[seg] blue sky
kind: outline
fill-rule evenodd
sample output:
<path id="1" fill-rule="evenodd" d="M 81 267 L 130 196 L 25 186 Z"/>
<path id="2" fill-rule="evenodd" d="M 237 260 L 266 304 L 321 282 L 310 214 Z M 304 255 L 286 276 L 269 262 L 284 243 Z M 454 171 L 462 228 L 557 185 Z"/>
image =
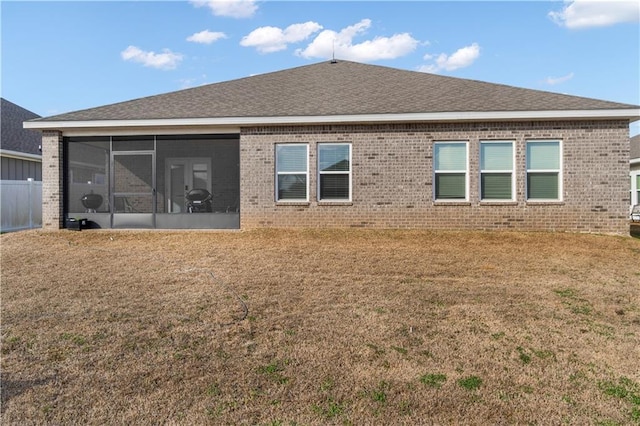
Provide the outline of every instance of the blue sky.
<path id="1" fill-rule="evenodd" d="M 374 64 L 640 105 L 640 2 L 634 1 L 458 1 L 351 1 L 136 1 L 120 2 L 104 1 L 39 2 L 2 0 L 1 7 L 2 97 L 43 116 L 96 106 L 323 61 L 332 57 Z M 631 127 L 631 135 L 640 133 L 640 122 Z"/>

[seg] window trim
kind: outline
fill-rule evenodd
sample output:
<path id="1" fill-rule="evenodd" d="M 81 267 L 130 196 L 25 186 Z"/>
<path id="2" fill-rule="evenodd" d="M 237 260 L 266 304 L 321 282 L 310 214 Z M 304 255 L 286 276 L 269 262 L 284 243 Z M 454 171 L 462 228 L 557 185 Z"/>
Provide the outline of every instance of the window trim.
<path id="1" fill-rule="evenodd" d="M 352 191 L 353 187 L 352 180 L 352 144 L 348 142 L 323 142 L 317 144 L 317 201 L 323 203 L 352 203 Z M 349 150 L 349 168 L 348 172 L 342 171 L 322 171 L 320 167 L 320 149 L 324 146 L 347 146 Z M 321 184 L 321 175 L 347 175 L 349 184 L 348 194 L 348 198 L 344 199 L 326 198 L 321 198 L 321 192 L 320 188 Z"/>
<path id="2" fill-rule="evenodd" d="M 638 170 L 631 170 L 630 173 L 631 182 L 630 189 L 630 196 L 631 208 L 637 204 L 640 204 L 640 169 Z"/>
<path id="3" fill-rule="evenodd" d="M 564 167 L 563 154 L 563 141 L 560 139 L 529 139 L 525 141 L 525 195 L 527 203 L 559 203 L 563 202 L 563 171 Z M 559 169 L 529 169 L 528 144 L 531 143 L 558 143 Z M 558 198 L 553 199 L 531 198 L 529 196 L 529 173 L 557 173 L 558 177 Z"/>
<path id="4" fill-rule="evenodd" d="M 516 180 L 516 156 L 515 141 L 511 140 L 480 140 L 479 149 L 478 165 L 479 173 L 479 191 L 478 195 L 481 203 L 513 203 L 516 199 L 516 187 L 517 189 Z M 512 169 L 496 170 L 486 170 L 482 169 L 482 144 L 510 144 L 512 152 Z M 483 191 L 482 184 L 482 180 L 483 174 L 505 174 L 510 172 L 511 176 L 511 197 L 507 199 L 486 198 L 482 198 Z"/>
<path id="5" fill-rule="evenodd" d="M 434 202 L 441 203 L 465 203 L 469 202 L 469 170 L 470 166 L 469 149 L 469 140 L 440 140 L 438 141 L 434 141 L 433 146 L 433 184 L 432 195 Z M 436 168 L 436 146 L 440 144 L 465 144 L 465 170 L 454 170 L 438 171 Z M 436 198 L 437 190 L 437 178 L 438 174 L 459 174 L 464 172 L 465 178 L 465 195 L 464 199 L 460 198 L 451 199 L 443 198 Z"/>
<path id="6" fill-rule="evenodd" d="M 276 203 L 287 204 L 309 203 L 309 145 L 305 143 L 276 143 L 274 149 L 274 155 L 275 159 L 274 161 L 275 167 L 274 198 Z M 306 151 L 306 171 L 280 172 L 278 169 L 278 147 L 285 147 L 304 146 Z M 279 181 L 278 177 L 281 175 L 300 175 L 304 174 L 306 178 L 306 197 L 303 199 L 280 199 L 278 195 L 279 193 Z"/>

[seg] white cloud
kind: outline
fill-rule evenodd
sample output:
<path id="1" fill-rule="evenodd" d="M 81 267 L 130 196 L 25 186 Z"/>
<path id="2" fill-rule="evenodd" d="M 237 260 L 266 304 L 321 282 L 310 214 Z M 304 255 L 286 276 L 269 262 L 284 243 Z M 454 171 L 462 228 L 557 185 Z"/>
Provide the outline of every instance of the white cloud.
<path id="1" fill-rule="evenodd" d="M 556 23 L 561 26 L 571 29 L 579 29 L 608 26 L 628 22 L 640 22 L 640 3 L 636 0 L 576 0 L 574 1 L 565 1 L 565 7 L 560 11 L 555 11 L 549 12 L 548 16 Z"/>
<path id="2" fill-rule="evenodd" d="M 248 18 L 252 17 L 258 8 L 255 0 L 191 0 L 192 4 L 197 7 L 207 6 L 215 16 L 222 16 L 236 18 Z"/>
<path id="3" fill-rule="evenodd" d="M 480 55 L 480 46 L 476 43 L 461 48 L 452 54 L 448 55 L 442 52 L 435 60 L 435 64 L 426 65 L 419 68 L 419 70 L 423 72 L 436 73 L 443 70 L 450 71 L 470 66 Z M 428 54 L 424 56 L 424 60 L 431 60 L 434 56 Z"/>
<path id="4" fill-rule="evenodd" d="M 304 49 L 297 49 L 296 55 L 306 58 L 330 58 L 334 56 L 342 59 L 367 62 L 384 59 L 394 59 L 412 53 L 420 42 L 407 33 L 396 34 L 390 37 L 376 37 L 354 45 L 354 38 L 365 33 L 371 26 L 371 20 L 364 19 L 359 22 L 343 29 L 339 32 L 331 30 L 324 30 Z"/>
<path id="5" fill-rule="evenodd" d="M 212 32 L 208 30 L 205 30 L 200 32 L 195 33 L 187 38 L 186 40 L 192 42 L 206 44 L 210 44 L 218 40 L 223 39 L 228 37 L 222 32 Z"/>
<path id="6" fill-rule="evenodd" d="M 549 85 L 556 85 L 570 80 L 574 77 L 574 73 L 570 71 L 570 73 L 564 76 L 558 77 L 548 77 L 545 79 L 545 83 Z"/>
<path id="7" fill-rule="evenodd" d="M 172 52 L 168 49 L 164 49 L 162 53 L 156 53 L 152 51 L 144 51 L 135 46 L 129 46 L 120 53 L 123 60 L 135 62 L 143 64 L 145 66 L 166 70 L 175 69 L 183 58 L 181 54 Z"/>
<path id="8" fill-rule="evenodd" d="M 270 53 L 280 51 L 286 49 L 288 44 L 295 43 L 305 40 L 314 33 L 322 29 L 321 25 L 315 22 L 310 21 L 303 23 L 295 24 L 291 25 L 284 30 L 277 27 L 273 27 L 269 26 L 257 28 L 241 40 L 240 44 L 245 47 L 255 47 L 261 53 Z"/>

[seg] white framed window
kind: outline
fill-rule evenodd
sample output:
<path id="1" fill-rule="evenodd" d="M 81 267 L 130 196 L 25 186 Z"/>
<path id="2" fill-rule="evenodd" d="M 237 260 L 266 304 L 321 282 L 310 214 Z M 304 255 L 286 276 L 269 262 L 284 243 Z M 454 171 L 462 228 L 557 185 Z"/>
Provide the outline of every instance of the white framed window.
<path id="1" fill-rule="evenodd" d="M 561 201 L 562 197 L 562 150 L 561 141 L 557 140 L 536 140 L 526 142 L 527 190 L 527 200 L 534 201 Z"/>
<path id="2" fill-rule="evenodd" d="M 352 192 L 351 157 L 351 144 L 345 143 L 318 143 L 318 201 L 351 201 Z"/>
<path id="3" fill-rule="evenodd" d="M 514 165 L 515 165 L 513 141 L 481 141 L 480 146 L 480 198 L 484 201 L 513 201 L 515 192 Z"/>
<path id="4" fill-rule="evenodd" d="M 640 203 L 640 170 L 630 172 L 631 180 L 631 206 L 633 206 Z"/>
<path id="5" fill-rule="evenodd" d="M 468 143 L 464 141 L 455 141 L 451 142 L 434 142 L 434 197 L 436 201 L 464 201 L 468 200 Z"/>
<path id="6" fill-rule="evenodd" d="M 308 172 L 309 168 L 308 161 L 308 144 L 276 144 L 276 172 L 275 193 L 276 201 L 283 202 L 308 202 Z"/>

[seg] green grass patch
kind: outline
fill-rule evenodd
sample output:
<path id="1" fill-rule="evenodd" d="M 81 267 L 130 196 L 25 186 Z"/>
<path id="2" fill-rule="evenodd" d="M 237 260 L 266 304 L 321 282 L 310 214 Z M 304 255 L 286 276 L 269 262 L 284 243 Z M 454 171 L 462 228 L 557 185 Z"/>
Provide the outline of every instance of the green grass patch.
<path id="1" fill-rule="evenodd" d="M 579 298 L 576 290 L 569 288 L 564 289 L 560 289 L 554 290 L 554 293 L 563 298 L 562 302 L 572 313 L 582 315 L 589 315 L 593 313 L 593 308 L 587 299 Z"/>
<path id="2" fill-rule="evenodd" d="M 629 414 L 630 419 L 636 424 L 640 424 L 640 384 L 637 383 L 630 379 L 625 377 L 620 377 L 617 382 L 608 381 L 599 383 L 600 388 L 603 392 L 606 395 L 623 400 L 632 405 Z"/>
<path id="3" fill-rule="evenodd" d="M 567 289 L 563 289 L 553 290 L 555 291 L 553 292 L 562 297 L 569 298 L 575 298 L 576 294 L 577 294 L 575 290 L 568 288 Z"/>
<path id="4" fill-rule="evenodd" d="M 592 313 L 593 309 L 591 306 L 584 304 L 582 305 L 577 305 L 571 306 L 571 312 L 576 313 L 574 314 L 588 315 Z"/>
<path id="5" fill-rule="evenodd" d="M 258 370 L 259 373 L 265 375 L 276 382 L 280 384 L 286 384 L 290 379 L 282 374 L 285 369 L 285 367 L 288 363 L 288 361 L 278 361 L 276 360 L 267 365 L 259 367 Z"/>
<path id="6" fill-rule="evenodd" d="M 445 383 L 447 379 L 446 375 L 442 374 L 425 374 L 420 379 L 421 383 L 429 387 L 434 388 L 439 388 Z"/>
<path id="7" fill-rule="evenodd" d="M 401 354 L 406 355 L 407 355 L 408 351 L 406 348 L 394 346 L 391 346 L 391 348 Z"/>
<path id="8" fill-rule="evenodd" d="M 328 378 L 324 380 L 320 386 L 320 390 L 323 392 L 327 392 L 331 391 L 334 388 L 335 384 L 333 380 L 334 379 Z"/>
<path id="9" fill-rule="evenodd" d="M 388 389 L 388 385 L 386 382 L 382 381 L 377 388 L 373 390 L 371 396 L 373 400 L 377 402 L 382 404 L 386 403 L 387 399 L 386 389 L 387 390 Z"/>
<path id="10" fill-rule="evenodd" d="M 541 359 L 545 359 L 552 358 L 555 360 L 556 357 L 554 352 L 549 350 L 532 350 L 533 354 L 537 357 Z"/>
<path id="11" fill-rule="evenodd" d="M 483 382 L 482 379 L 476 376 L 469 376 L 459 379 L 458 382 L 457 382 L 459 386 L 469 391 L 476 390 L 481 386 Z"/>
<path id="12" fill-rule="evenodd" d="M 214 384 L 209 385 L 206 390 L 206 393 L 211 396 L 217 396 L 221 395 L 221 391 L 219 385 L 216 383 L 212 383 Z"/>
<path id="13" fill-rule="evenodd" d="M 520 347 L 518 347 L 516 348 L 519 354 L 519 358 L 524 365 L 529 364 L 531 361 L 531 356 L 525 352 L 524 348 Z"/>
<path id="14" fill-rule="evenodd" d="M 503 332 L 499 332 L 491 335 L 491 336 L 494 340 L 498 340 L 505 336 L 505 333 Z"/>
<path id="15" fill-rule="evenodd" d="M 387 392 L 391 386 L 385 381 L 380 381 L 377 387 L 365 393 L 369 396 L 371 400 L 383 406 L 387 401 Z"/>
<path id="16" fill-rule="evenodd" d="M 322 417 L 326 419 L 332 419 L 342 415 L 345 410 L 345 405 L 336 401 L 330 398 L 326 402 L 319 404 L 314 404 L 312 407 L 313 412 Z"/>
<path id="17" fill-rule="evenodd" d="M 82 346 L 86 344 L 87 342 L 86 338 L 83 336 L 78 334 L 70 333 L 62 333 L 60 336 L 62 340 L 69 341 L 73 343 L 78 346 Z"/>
<path id="18" fill-rule="evenodd" d="M 377 346 L 378 345 L 370 344 L 366 344 L 367 347 L 371 349 L 376 357 L 383 355 L 385 352 L 385 350 L 384 349 Z"/>

